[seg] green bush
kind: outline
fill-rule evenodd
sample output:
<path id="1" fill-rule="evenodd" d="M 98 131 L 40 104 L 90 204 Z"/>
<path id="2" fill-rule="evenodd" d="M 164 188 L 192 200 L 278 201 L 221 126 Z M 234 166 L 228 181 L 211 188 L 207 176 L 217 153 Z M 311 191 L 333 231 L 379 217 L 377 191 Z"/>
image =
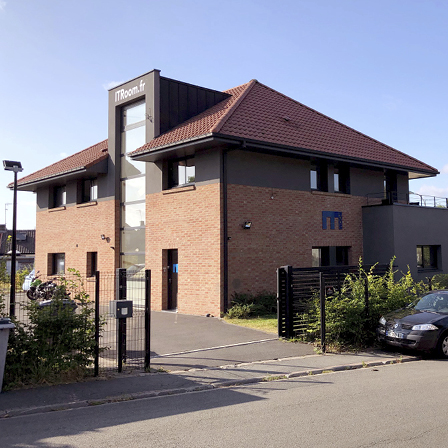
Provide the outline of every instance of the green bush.
<path id="1" fill-rule="evenodd" d="M 435 274 L 431 279 L 431 284 L 434 290 L 435 289 L 448 289 L 448 274 Z"/>
<path id="2" fill-rule="evenodd" d="M 33 301 L 24 306 L 28 315 L 28 323 L 23 323 L 13 318 L 16 328 L 10 334 L 5 368 L 4 383 L 4 388 L 10 388 L 28 384 L 36 384 L 44 382 L 57 382 L 69 377 L 85 375 L 88 367 L 92 364 L 96 345 L 94 337 L 95 333 L 94 310 L 88 295 L 84 291 L 82 281 L 79 273 L 73 270 L 69 270 L 74 279 L 61 278 L 50 305 L 40 309 L 38 303 Z M 76 302 L 77 307 L 76 312 L 67 300 L 67 296 Z"/>
<path id="3" fill-rule="evenodd" d="M 233 319 L 248 319 L 251 315 L 253 311 L 253 304 L 235 304 L 228 310 L 227 314 L 226 314 L 228 318 Z"/>
<path id="4" fill-rule="evenodd" d="M 247 293 L 240 293 L 234 292 L 231 301 L 231 307 L 226 314 L 230 318 L 229 314 L 233 308 L 237 307 L 237 313 L 241 313 L 240 309 L 243 305 L 251 307 L 246 309 L 249 313 L 246 318 L 253 316 L 266 316 L 277 312 L 277 301 L 275 293 L 270 293 L 266 291 L 255 294 Z"/>
<path id="5" fill-rule="evenodd" d="M 393 260 L 389 272 L 382 276 L 376 275 L 373 267 L 369 272 L 363 270 L 361 266 L 358 274 L 347 275 L 340 290 L 332 298 L 328 297 L 326 301 L 326 342 L 341 346 L 356 346 L 360 347 L 370 345 L 375 341 L 375 331 L 380 317 L 384 314 L 404 307 L 413 301 L 416 297 L 428 291 L 430 287 L 422 282 L 415 282 L 409 271 L 395 282 L 394 276 L 396 273 L 392 270 Z M 320 305 L 319 296 L 317 292 L 313 298 L 313 303 L 308 316 L 309 325 L 306 334 L 306 340 L 313 341 L 320 339 Z M 365 286 L 366 278 L 368 282 L 369 305 L 368 314 L 365 305 Z"/>

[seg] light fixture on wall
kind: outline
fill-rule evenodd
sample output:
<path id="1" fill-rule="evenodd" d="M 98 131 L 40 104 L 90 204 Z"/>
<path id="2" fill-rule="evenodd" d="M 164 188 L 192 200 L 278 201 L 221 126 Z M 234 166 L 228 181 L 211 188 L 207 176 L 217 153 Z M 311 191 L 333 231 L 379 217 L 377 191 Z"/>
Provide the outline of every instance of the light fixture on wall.
<path id="1" fill-rule="evenodd" d="M 101 234 L 101 239 L 103 240 L 107 239 L 106 238 L 105 234 Z"/>
<path id="2" fill-rule="evenodd" d="M 252 224 L 252 222 L 250 221 L 245 221 L 242 227 L 244 228 L 242 229 L 246 229 L 249 230 L 251 228 Z"/>

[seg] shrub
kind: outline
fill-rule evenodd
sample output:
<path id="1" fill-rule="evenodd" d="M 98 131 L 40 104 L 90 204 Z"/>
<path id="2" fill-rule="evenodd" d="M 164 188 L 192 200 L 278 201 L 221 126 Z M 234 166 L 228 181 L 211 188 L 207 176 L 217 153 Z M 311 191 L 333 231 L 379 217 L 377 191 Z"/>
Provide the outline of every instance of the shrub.
<path id="1" fill-rule="evenodd" d="M 247 319 L 251 316 L 253 309 L 253 304 L 235 304 L 229 309 L 227 313 L 227 317 L 231 319 Z"/>
<path id="2" fill-rule="evenodd" d="M 12 319 L 16 326 L 15 330 L 10 332 L 4 379 L 5 388 L 26 384 L 33 384 L 45 382 L 56 382 L 74 373 L 84 375 L 93 360 L 96 345 L 94 336 L 95 332 L 94 311 L 89 296 L 85 293 L 80 275 L 77 271 L 69 270 L 73 278 L 69 280 L 61 278 L 53 296 L 51 304 L 43 309 L 34 301 L 24 306 L 28 313 L 28 323 L 20 322 L 16 319 Z M 68 299 L 68 292 L 76 303 L 77 307 L 75 312 Z"/>
<path id="3" fill-rule="evenodd" d="M 362 346 L 371 345 L 375 339 L 375 331 L 380 317 L 384 314 L 404 307 L 413 301 L 416 297 L 428 291 L 429 287 L 422 282 L 415 282 L 409 271 L 395 282 L 394 278 L 393 259 L 388 273 L 383 276 L 376 275 L 373 268 L 367 272 L 363 270 L 361 266 L 358 275 L 350 274 L 346 276 L 340 291 L 334 296 L 326 299 L 326 342 L 342 346 L 346 345 L 355 346 Z M 318 340 L 320 336 L 320 309 L 319 294 L 316 293 L 313 298 L 313 302 L 308 316 L 310 323 L 307 330 L 306 339 L 312 341 Z M 366 278 L 368 282 L 369 306 L 368 315 L 365 306 L 365 284 Z"/>
<path id="4" fill-rule="evenodd" d="M 230 314 L 237 318 L 248 318 L 252 316 L 263 316 L 276 313 L 277 307 L 276 293 L 270 293 L 266 291 L 255 294 L 247 293 L 241 293 L 233 292 L 231 303 L 231 308 L 227 311 L 227 317 L 232 318 Z M 238 317 L 234 314 L 240 315 L 245 317 Z"/>

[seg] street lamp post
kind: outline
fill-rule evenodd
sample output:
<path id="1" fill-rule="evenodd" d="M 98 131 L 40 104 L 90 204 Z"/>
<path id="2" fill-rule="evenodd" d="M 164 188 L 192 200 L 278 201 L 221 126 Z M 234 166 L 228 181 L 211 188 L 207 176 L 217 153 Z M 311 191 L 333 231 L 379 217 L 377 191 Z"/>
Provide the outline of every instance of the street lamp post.
<path id="1" fill-rule="evenodd" d="M 3 165 L 5 170 L 14 172 L 13 202 L 13 227 L 12 232 L 11 275 L 10 302 L 10 316 L 15 316 L 15 291 L 16 283 L 15 279 L 16 275 L 16 248 L 17 244 L 16 237 L 16 225 L 17 203 L 17 173 L 23 171 L 22 167 L 21 162 L 15 161 L 10 161 L 4 160 Z"/>

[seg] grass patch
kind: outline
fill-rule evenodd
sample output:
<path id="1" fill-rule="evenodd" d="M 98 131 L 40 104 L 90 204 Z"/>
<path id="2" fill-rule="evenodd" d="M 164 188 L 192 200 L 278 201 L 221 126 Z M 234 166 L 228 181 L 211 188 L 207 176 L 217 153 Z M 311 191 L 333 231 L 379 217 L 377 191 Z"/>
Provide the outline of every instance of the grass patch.
<path id="1" fill-rule="evenodd" d="M 264 316 L 256 317 L 252 317 L 247 319 L 243 319 L 233 318 L 224 317 L 225 322 L 241 326 L 258 330 L 263 331 L 269 333 L 277 334 L 278 329 L 277 324 L 277 314 L 271 314 Z"/>

